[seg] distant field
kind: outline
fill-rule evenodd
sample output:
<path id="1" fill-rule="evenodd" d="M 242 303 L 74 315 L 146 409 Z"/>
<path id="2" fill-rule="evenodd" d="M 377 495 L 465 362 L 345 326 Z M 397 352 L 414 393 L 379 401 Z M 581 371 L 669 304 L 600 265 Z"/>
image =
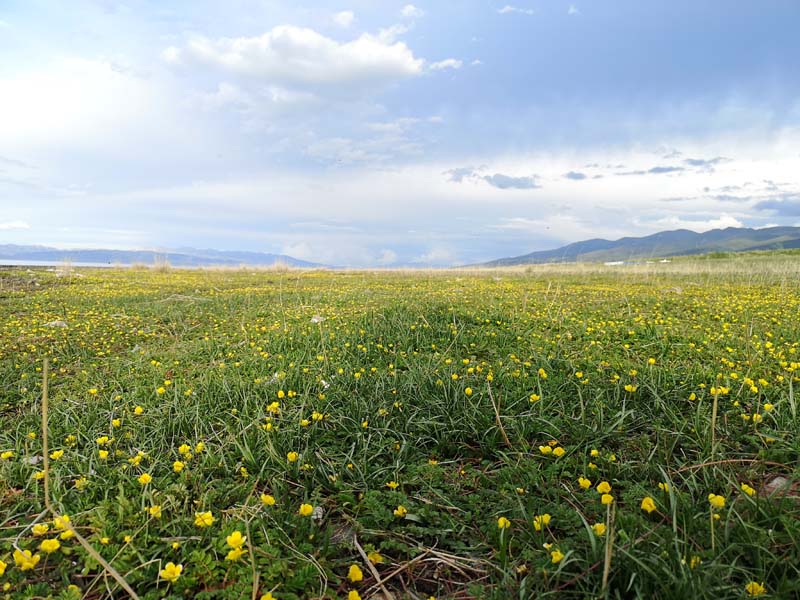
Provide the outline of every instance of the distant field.
<path id="1" fill-rule="evenodd" d="M 668 264 L 609 267 L 594 265 L 532 266 L 503 271 L 341 272 L 226 270 L 3 270 L 0 282 L 0 598 L 124 598 L 125 593 L 71 533 L 73 526 L 142 598 L 266 599 L 333 598 L 723 598 L 800 596 L 800 471 L 796 389 L 800 381 L 800 282 L 797 256 L 788 254 L 675 260 Z M 42 365 L 49 358 L 49 480 L 54 507 L 69 523 L 44 514 L 42 410 Z"/>

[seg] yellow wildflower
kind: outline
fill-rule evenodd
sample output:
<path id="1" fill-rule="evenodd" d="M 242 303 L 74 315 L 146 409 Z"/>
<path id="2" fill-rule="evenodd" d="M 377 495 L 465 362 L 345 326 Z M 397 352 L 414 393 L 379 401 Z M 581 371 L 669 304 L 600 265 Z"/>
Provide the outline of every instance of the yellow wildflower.
<path id="1" fill-rule="evenodd" d="M 204 512 L 196 512 L 194 524 L 198 527 L 209 527 L 214 523 L 215 519 L 211 511 Z"/>
<path id="2" fill-rule="evenodd" d="M 173 583 L 180 577 L 183 570 L 182 564 L 177 565 L 172 562 L 168 562 L 159 574 L 161 578 L 171 583 Z"/>

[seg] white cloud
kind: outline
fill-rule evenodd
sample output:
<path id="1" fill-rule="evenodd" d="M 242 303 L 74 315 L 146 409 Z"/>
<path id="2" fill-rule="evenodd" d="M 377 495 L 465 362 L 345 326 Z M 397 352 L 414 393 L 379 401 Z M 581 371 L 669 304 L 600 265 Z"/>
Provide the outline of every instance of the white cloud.
<path id="1" fill-rule="evenodd" d="M 412 4 L 406 4 L 401 10 L 401 16 L 407 18 L 419 18 L 424 16 L 425 12 Z"/>
<path id="2" fill-rule="evenodd" d="M 389 27 L 380 29 L 378 35 L 378 39 L 383 42 L 389 44 L 394 42 L 400 36 L 405 34 L 410 30 L 410 26 L 399 24 L 394 24 Z"/>
<path id="3" fill-rule="evenodd" d="M 170 90 L 159 87 L 154 81 L 115 69 L 111 63 L 77 58 L 61 58 L 41 67 L 6 77 L 0 76 L 0 155 L 17 153 L 36 148 L 68 147 L 70 153 L 89 148 L 138 153 L 140 149 L 133 150 L 135 143 L 144 139 L 165 138 L 175 134 L 174 145 L 183 137 L 175 131 L 184 119 Z M 183 139 L 190 143 L 190 136 Z"/>
<path id="4" fill-rule="evenodd" d="M 383 249 L 380 254 L 376 262 L 380 265 L 385 266 L 391 265 L 396 263 L 398 259 L 397 253 L 392 250 L 388 249 Z"/>
<path id="5" fill-rule="evenodd" d="M 469 64 L 472 66 L 479 66 L 483 64 L 483 62 L 479 59 L 475 59 Z"/>
<path id="6" fill-rule="evenodd" d="M 667 217 L 640 224 L 654 230 L 677 229 L 688 229 L 700 233 L 716 229 L 723 229 L 729 227 L 744 227 L 743 222 L 731 215 L 722 213 L 719 217 L 706 220 L 683 219 L 677 216 Z"/>
<path id="7" fill-rule="evenodd" d="M 354 85 L 377 85 L 420 74 L 425 60 L 416 58 L 406 44 L 381 35 L 375 36 L 365 33 L 353 41 L 342 43 L 322 35 L 312 29 L 281 25 L 257 37 L 222 38 L 214 40 L 203 37 L 192 38 L 183 49 L 172 47 L 165 50 L 163 56 L 169 62 L 175 64 L 197 64 L 213 67 L 227 73 L 254 78 L 275 85 L 307 86 Z"/>
<path id="8" fill-rule="evenodd" d="M 568 9 L 568 15 L 580 15 L 581 13 L 579 9 L 574 5 L 570 5 Z"/>
<path id="9" fill-rule="evenodd" d="M 300 260 L 315 261 L 315 253 L 311 246 L 305 242 L 297 242 L 299 243 L 290 244 L 283 246 L 280 253 Z"/>
<path id="10" fill-rule="evenodd" d="M 413 262 L 423 265 L 436 266 L 454 265 L 457 261 L 457 256 L 452 249 L 444 246 L 434 246 L 425 253 L 413 259 Z"/>
<path id="11" fill-rule="evenodd" d="M 335 24 L 345 28 L 350 27 L 353 23 L 355 19 L 355 14 L 351 11 L 344 11 L 337 13 L 333 16 L 333 20 Z"/>
<path id="12" fill-rule="evenodd" d="M 507 14 L 516 13 L 521 14 L 532 15 L 536 12 L 532 9 L 526 9 L 517 7 L 510 5 L 506 5 L 497 11 L 500 14 Z"/>
<path id="13" fill-rule="evenodd" d="M 431 63 L 429 66 L 430 70 L 437 71 L 435 70 L 456 69 L 460 69 L 463 64 L 461 60 L 451 58 L 440 61 Z"/>
<path id="14" fill-rule="evenodd" d="M 0 222 L 0 230 L 9 230 L 26 229 L 30 229 L 30 226 L 27 222 L 19 220 L 13 220 L 15 221 Z"/>

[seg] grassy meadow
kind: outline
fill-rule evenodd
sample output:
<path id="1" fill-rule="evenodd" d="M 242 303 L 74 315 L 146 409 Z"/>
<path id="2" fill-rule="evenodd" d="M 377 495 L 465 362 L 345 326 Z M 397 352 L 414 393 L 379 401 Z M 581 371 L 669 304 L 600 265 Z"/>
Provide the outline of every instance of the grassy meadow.
<path id="1" fill-rule="evenodd" d="M 800 368 L 800 282 L 797 256 L 763 256 L 626 267 L 550 266 L 503 271 L 367 272 L 129 269 L 53 271 L 8 268 L 0 277 L 0 598 L 129 598 L 99 555 L 139 598 L 272 599 L 744 598 L 800 596 L 800 520 L 797 400 Z M 44 359 L 49 359 L 47 449 L 42 430 Z"/>

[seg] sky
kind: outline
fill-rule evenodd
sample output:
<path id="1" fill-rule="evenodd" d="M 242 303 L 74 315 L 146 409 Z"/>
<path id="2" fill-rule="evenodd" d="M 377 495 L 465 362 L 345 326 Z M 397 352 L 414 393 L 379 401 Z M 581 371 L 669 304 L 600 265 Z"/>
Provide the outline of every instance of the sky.
<path id="1" fill-rule="evenodd" d="M 594 237 L 613 239 L 681 228 L 699 231 L 731 226 L 800 225 L 800 4 L 796 0 L 742 1 L 712 0 L 515 0 L 403 1 L 151 0 L 0 0 L 0 243 L 37 244 L 68 248 L 169 249 L 186 247 L 273 252 L 330 265 L 372 267 L 457 265 L 517 255 Z"/>

